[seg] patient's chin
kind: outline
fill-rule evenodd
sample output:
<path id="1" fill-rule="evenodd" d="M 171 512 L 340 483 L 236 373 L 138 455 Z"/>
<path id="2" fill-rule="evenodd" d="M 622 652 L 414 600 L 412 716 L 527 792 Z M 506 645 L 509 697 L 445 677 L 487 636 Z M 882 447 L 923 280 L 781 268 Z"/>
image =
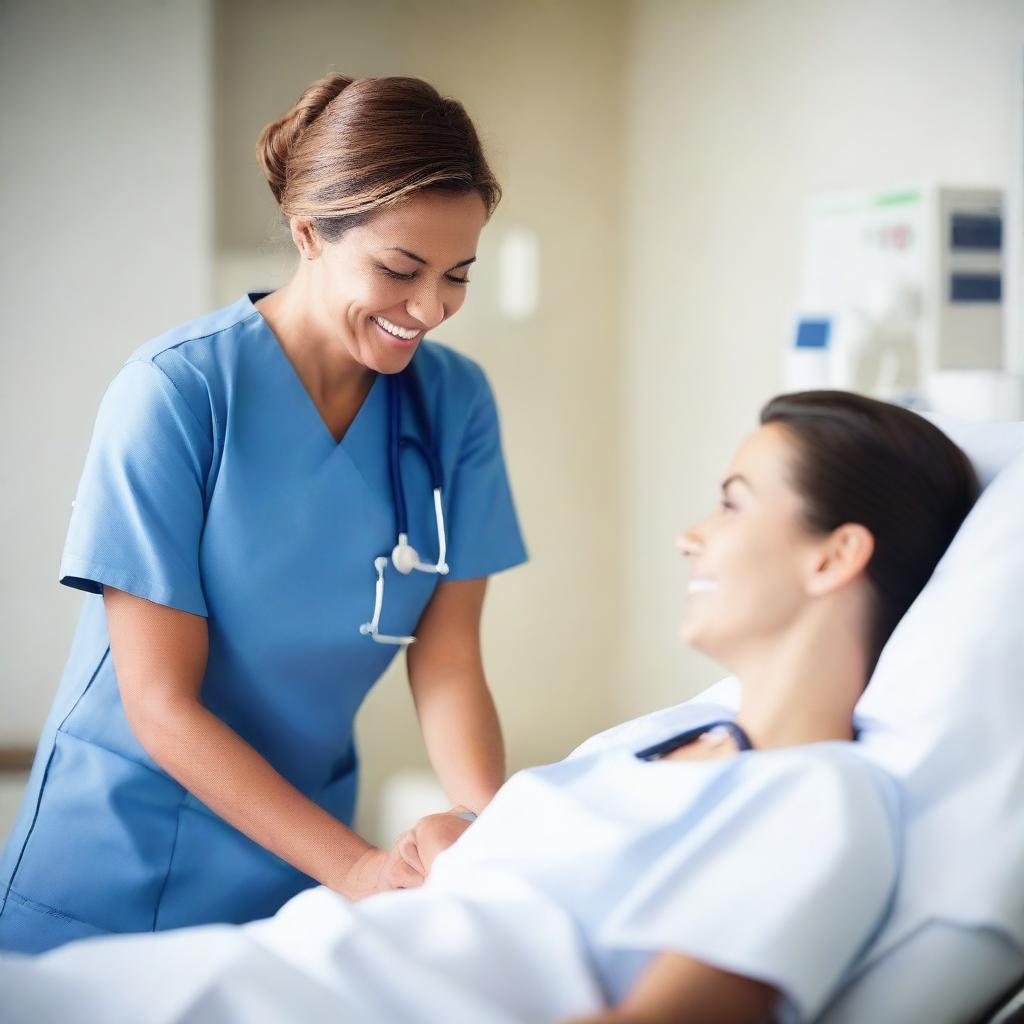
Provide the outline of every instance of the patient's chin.
<path id="1" fill-rule="evenodd" d="M 688 607 L 679 626 L 679 636 L 687 647 L 724 664 L 726 652 L 731 646 L 728 641 L 728 635 L 724 633 L 719 622 L 718 629 L 711 616 L 695 608 Z"/>
<path id="2" fill-rule="evenodd" d="M 704 653 L 709 653 L 706 649 L 707 631 L 706 626 L 702 625 L 699 616 L 689 611 L 684 616 L 679 628 L 679 636 L 686 646 Z"/>

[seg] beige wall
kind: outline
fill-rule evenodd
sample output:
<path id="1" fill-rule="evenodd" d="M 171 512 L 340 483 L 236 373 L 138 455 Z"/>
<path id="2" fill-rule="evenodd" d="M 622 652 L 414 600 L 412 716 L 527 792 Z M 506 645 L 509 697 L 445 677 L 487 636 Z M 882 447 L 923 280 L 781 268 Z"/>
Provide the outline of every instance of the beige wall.
<path id="1" fill-rule="evenodd" d="M 284 235 L 273 200 L 252 156 L 262 124 L 288 109 L 308 82 L 332 69 L 355 75 L 419 75 L 464 102 L 479 128 L 506 195 L 484 236 L 467 307 L 434 335 L 483 363 L 498 398 L 514 490 L 532 562 L 492 581 L 485 616 L 485 660 L 507 736 L 511 768 L 554 759 L 609 721 L 608 694 L 614 675 L 619 608 L 618 402 L 623 68 L 627 7 L 616 2 L 485 4 L 468 0 L 446 2 L 280 4 L 229 0 L 217 5 L 217 235 L 225 302 L 234 297 L 247 259 L 264 252 L 271 268 Z M 364 755 L 363 826 L 373 829 L 374 798 L 381 780 L 398 768 L 426 764 L 400 661 L 371 695 L 359 719 L 359 738 Z M 503 232 L 515 225 L 530 228 L 540 236 L 541 302 L 535 319 L 510 323 L 497 311 L 497 246 Z"/>
<path id="2" fill-rule="evenodd" d="M 129 0 L 84 4 L 70 0 L 9 0 L 0 5 L 0 222 L 3 226 L 0 266 L 2 372 L 0 378 L 0 533 L 3 554 L 0 572 L 0 745 L 30 746 L 35 742 L 56 689 L 82 598 L 57 584 L 57 570 L 73 499 L 101 393 L 124 359 L 149 336 L 204 311 L 211 301 L 210 18 L 205 0 L 142 4 Z"/>
<path id="3" fill-rule="evenodd" d="M 707 660 L 681 650 L 675 633 L 684 597 L 685 574 L 671 544 L 679 528 L 708 512 L 717 496 L 717 482 L 736 441 L 754 425 L 759 405 L 781 387 L 781 354 L 788 339 L 797 281 L 799 208 L 802 198 L 816 193 L 929 181 L 1004 185 L 1022 132 L 1019 87 L 1024 39 L 1024 5 L 1017 0 L 900 0 L 788 0 L 640 1 L 633 3 L 627 78 L 626 274 L 622 326 L 623 532 L 631 547 L 624 584 L 627 611 L 623 661 L 612 701 L 619 717 L 683 699 L 723 673 Z"/>

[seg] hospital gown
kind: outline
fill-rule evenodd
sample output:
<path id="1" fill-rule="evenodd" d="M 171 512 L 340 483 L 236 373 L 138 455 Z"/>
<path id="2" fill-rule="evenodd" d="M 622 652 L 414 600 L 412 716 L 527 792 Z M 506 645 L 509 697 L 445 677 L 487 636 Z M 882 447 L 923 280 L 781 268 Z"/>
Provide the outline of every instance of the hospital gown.
<path id="1" fill-rule="evenodd" d="M 884 921 L 898 872 L 898 795 L 890 778 L 847 743 L 824 743 L 705 761 L 642 761 L 625 745 L 516 773 L 455 845 L 437 858 L 427 883 L 420 889 L 381 894 L 356 904 L 321 886 L 297 895 L 272 918 L 239 927 L 214 925 L 151 936 L 110 937 L 80 942 L 34 959 L 0 958 L 0 989 L 18 1021 L 43 1020 L 70 1009 L 81 1024 L 257 1024 L 302 1019 L 411 1022 L 470 1021 L 480 1024 L 550 1021 L 599 1009 L 624 997 L 654 954 L 669 949 L 776 986 L 782 993 L 776 1017 L 783 1021 L 811 1020 L 821 1011 L 850 966 Z"/>

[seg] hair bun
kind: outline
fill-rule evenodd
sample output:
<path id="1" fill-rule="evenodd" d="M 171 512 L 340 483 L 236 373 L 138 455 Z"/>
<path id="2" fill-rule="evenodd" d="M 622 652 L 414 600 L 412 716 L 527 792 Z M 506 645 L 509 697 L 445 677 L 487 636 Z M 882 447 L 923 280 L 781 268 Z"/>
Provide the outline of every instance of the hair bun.
<path id="1" fill-rule="evenodd" d="M 500 198 L 501 189 L 486 162 L 475 128 L 459 102 L 442 97 L 431 84 L 416 78 L 397 77 L 353 79 L 340 74 L 330 74 L 309 85 L 291 111 L 262 129 L 257 146 L 258 159 L 284 220 L 299 216 L 312 222 L 324 241 L 330 243 L 374 212 L 429 188 L 456 193 L 478 192 L 489 216 Z"/>
<path id="2" fill-rule="evenodd" d="M 287 180 L 287 169 L 289 156 L 296 142 L 305 130 L 342 91 L 353 82 L 353 78 L 337 73 L 332 73 L 311 84 L 292 108 L 283 116 L 265 126 L 259 136 L 256 147 L 257 157 L 276 200 L 280 205 Z"/>

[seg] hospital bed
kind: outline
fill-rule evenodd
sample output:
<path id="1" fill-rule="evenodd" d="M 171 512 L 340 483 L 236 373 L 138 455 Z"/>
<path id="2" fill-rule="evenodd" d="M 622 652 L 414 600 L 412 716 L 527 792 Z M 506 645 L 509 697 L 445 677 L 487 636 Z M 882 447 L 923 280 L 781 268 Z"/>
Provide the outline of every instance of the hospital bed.
<path id="1" fill-rule="evenodd" d="M 999 999 L 997 1004 L 991 1013 L 987 1013 L 980 1019 L 985 1024 L 1022 1024 L 1024 1020 L 1024 977 L 1013 987 L 1014 990 Z"/>

